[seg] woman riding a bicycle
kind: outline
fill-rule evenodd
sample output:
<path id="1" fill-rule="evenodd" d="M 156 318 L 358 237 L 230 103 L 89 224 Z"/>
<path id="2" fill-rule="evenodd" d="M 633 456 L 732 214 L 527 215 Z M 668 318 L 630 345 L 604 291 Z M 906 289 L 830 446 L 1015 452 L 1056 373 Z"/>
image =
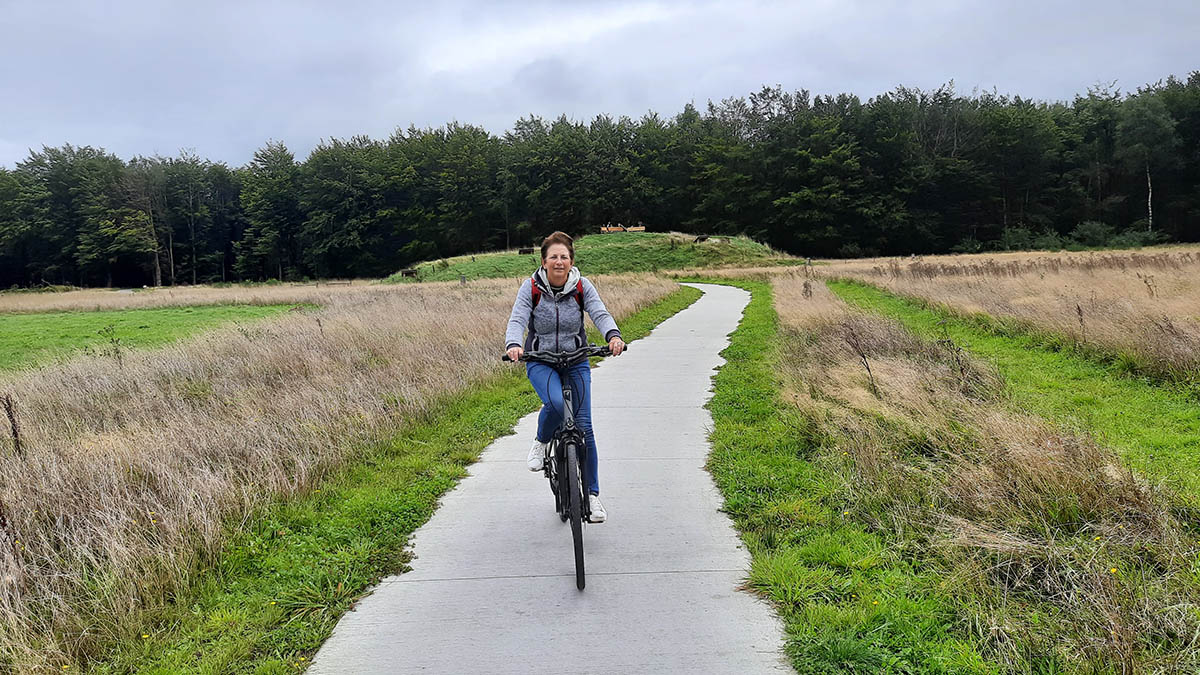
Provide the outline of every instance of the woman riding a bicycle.
<path id="1" fill-rule="evenodd" d="M 588 344 L 583 313 L 587 313 L 604 336 L 614 356 L 620 355 L 625 346 L 618 328 L 591 282 L 582 276 L 574 264 L 573 239 L 562 232 L 554 232 L 543 240 L 541 247 L 542 264 L 532 277 L 521 284 L 506 330 L 507 356 L 516 362 L 526 350 L 569 351 Z M 537 433 L 527 457 L 530 471 L 541 471 L 548 443 L 563 416 L 562 384 L 559 373 L 552 367 L 542 363 L 526 362 L 527 375 L 543 404 L 539 417 Z M 599 499 L 598 462 L 590 411 L 591 380 L 589 362 L 585 359 L 566 371 L 574 392 L 575 421 L 585 436 L 589 503 L 592 523 L 605 522 L 606 513 Z"/>

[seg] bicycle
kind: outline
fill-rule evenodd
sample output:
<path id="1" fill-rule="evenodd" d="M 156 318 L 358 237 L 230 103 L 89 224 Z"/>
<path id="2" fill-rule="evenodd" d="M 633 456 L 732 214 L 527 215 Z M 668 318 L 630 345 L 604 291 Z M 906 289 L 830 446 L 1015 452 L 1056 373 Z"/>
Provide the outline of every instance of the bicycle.
<path id="1" fill-rule="evenodd" d="M 543 463 L 543 470 L 555 499 L 555 509 L 563 522 L 570 521 L 574 549 L 577 589 L 585 589 L 585 572 L 583 542 L 583 524 L 591 517 L 590 506 L 583 487 L 588 484 L 587 465 L 583 455 L 587 448 L 582 430 L 576 425 L 571 378 L 566 375 L 570 367 L 592 356 L 610 356 L 612 352 L 608 346 L 587 345 L 570 351 L 558 352 L 543 350 L 532 350 L 523 353 L 519 360 L 543 363 L 552 367 L 560 374 L 563 390 L 564 415 L 547 446 L 547 455 Z M 502 360 L 512 361 L 506 353 Z"/>

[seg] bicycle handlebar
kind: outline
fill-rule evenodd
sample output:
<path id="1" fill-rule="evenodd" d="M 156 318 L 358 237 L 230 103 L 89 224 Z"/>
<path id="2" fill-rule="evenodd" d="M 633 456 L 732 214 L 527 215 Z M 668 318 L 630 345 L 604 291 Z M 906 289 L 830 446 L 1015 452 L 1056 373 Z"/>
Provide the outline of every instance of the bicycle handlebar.
<path id="1" fill-rule="evenodd" d="M 518 360 L 538 362 L 553 366 L 562 367 L 572 365 L 581 359 L 596 356 L 612 356 L 610 346 L 587 345 L 573 350 L 559 352 L 547 350 L 532 350 L 524 352 Z M 508 362 L 513 361 L 504 353 L 502 360 Z M 629 349 L 627 344 L 625 350 Z"/>

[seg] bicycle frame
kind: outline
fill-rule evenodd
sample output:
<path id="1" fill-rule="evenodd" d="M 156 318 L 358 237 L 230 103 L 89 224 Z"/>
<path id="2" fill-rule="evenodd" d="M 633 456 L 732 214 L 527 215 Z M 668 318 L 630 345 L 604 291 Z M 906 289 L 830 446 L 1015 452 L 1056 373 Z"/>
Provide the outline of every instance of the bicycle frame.
<path id="1" fill-rule="evenodd" d="M 548 446 L 543 470 L 555 497 L 556 509 L 563 521 L 570 521 L 575 554 L 577 588 L 582 591 L 585 587 L 585 573 L 583 539 L 583 525 L 591 519 L 590 499 L 586 490 L 589 480 L 585 455 L 588 451 L 584 434 L 576 423 L 574 406 L 576 394 L 570 372 L 571 368 L 591 356 L 607 356 L 611 354 L 610 348 L 588 345 L 569 352 L 528 351 L 519 360 L 538 362 L 548 365 L 558 372 L 562 386 L 563 408 L 562 420 L 555 431 Z M 511 361 L 506 354 L 504 360 Z"/>
<path id="2" fill-rule="evenodd" d="M 556 495 L 556 504 L 558 499 L 558 483 L 560 472 L 565 472 L 566 455 L 558 450 L 569 442 L 574 442 L 577 452 L 581 494 L 583 498 L 581 504 L 583 519 L 586 523 L 591 515 L 590 505 L 583 488 L 589 484 L 587 465 L 584 455 L 587 451 L 586 440 L 581 429 L 575 424 L 574 397 L 574 388 L 570 378 L 565 370 L 559 371 L 564 405 L 563 418 L 552 437 L 547 451 L 549 456 L 544 464 L 544 474 L 550 482 L 551 489 Z"/>
<path id="3" fill-rule="evenodd" d="M 564 407 L 563 418 L 550 441 L 547 460 L 544 465 L 544 473 L 551 483 L 551 488 L 558 501 L 557 475 L 560 463 L 564 461 L 557 449 L 568 440 L 575 440 L 579 459 L 579 472 L 582 486 L 588 485 L 587 463 L 582 454 L 587 452 L 586 442 L 582 432 L 576 424 L 574 406 L 574 389 L 571 378 L 567 376 L 570 367 L 591 356 L 611 356 L 611 350 L 606 346 L 586 345 L 574 350 L 563 352 L 536 350 L 525 352 L 519 360 L 538 362 L 553 367 L 559 374 L 562 383 Z M 586 521 L 590 514 L 590 507 L 585 493 L 582 504 Z M 510 361 L 506 354 L 502 360 Z"/>

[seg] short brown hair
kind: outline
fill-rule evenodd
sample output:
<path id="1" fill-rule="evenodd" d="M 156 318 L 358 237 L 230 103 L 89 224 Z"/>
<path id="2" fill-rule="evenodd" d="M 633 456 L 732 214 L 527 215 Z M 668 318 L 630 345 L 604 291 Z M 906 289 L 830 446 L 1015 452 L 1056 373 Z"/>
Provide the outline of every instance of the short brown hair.
<path id="1" fill-rule="evenodd" d="M 561 244 L 567 247 L 573 263 L 575 254 L 572 237 L 561 231 L 555 231 L 546 237 L 541 244 L 541 257 L 543 261 L 546 259 L 547 251 L 550 246 L 554 244 Z"/>

